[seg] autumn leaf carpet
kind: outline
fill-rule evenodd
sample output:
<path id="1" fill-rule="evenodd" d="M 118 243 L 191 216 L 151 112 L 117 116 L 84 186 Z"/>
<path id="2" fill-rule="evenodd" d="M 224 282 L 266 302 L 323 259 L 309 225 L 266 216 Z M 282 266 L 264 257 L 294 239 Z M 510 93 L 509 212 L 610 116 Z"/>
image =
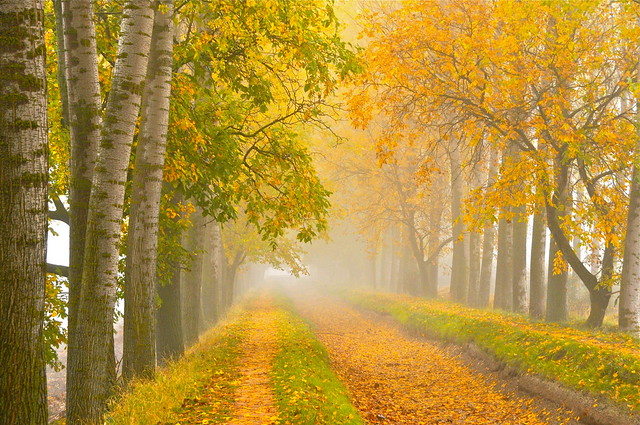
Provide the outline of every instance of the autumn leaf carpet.
<path id="1" fill-rule="evenodd" d="M 564 424 L 575 423 L 573 418 L 562 411 L 546 411 L 533 405 L 533 399 L 524 399 L 500 391 L 495 383 L 465 366 L 462 361 L 450 355 L 436 345 L 412 339 L 404 334 L 396 327 L 383 321 L 375 321 L 339 300 L 311 292 L 301 296 L 297 291 L 290 291 L 299 312 L 313 323 L 317 336 L 328 349 L 334 370 L 350 391 L 353 403 L 367 422 L 373 424 L 532 424 Z"/>

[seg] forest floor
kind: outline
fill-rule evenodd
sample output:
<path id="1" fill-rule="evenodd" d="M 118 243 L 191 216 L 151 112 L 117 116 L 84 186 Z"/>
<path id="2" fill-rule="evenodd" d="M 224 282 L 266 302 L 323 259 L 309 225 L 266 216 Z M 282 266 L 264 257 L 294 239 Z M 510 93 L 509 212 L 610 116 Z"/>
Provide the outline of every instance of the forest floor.
<path id="1" fill-rule="evenodd" d="M 319 293 L 311 287 L 303 290 L 298 286 L 288 292 L 300 314 L 311 322 L 318 338 L 327 347 L 332 366 L 351 394 L 353 403 L 367 423 L 378 424 L 577 424 L 570 411 L 537 399 L 514 393 L 507 383 L 488 372 L 483 373 L 459 356 L 436 343 L 412 337 L 400 330 L 398 326 L 373 313 L 359 311 L 342 301 Z"/>

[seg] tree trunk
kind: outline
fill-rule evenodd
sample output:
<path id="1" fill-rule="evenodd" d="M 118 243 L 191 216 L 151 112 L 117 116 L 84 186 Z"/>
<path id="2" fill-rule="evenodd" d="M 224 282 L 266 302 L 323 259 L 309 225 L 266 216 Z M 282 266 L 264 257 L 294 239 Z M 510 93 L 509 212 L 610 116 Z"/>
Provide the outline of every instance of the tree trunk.
<path id="1" fill-rule="evenodd" d="M 554 259 L 561 255 L 567 260 L 564 256 L 564 251 L 559 244 L 558 235 L 554 234 L 552 229 L 552 236 L 549 257 L 549 265 L 546 320 L 552 322 L 560 322 L 568 320 L 568 271 L 564 271 L 557 275 L 553 273 L 554 269 Z M 554 160 L 554 167 L 557 177 L 556 190 L 554 196 L 558 206 L 561 208 L 557 218 L 559 222 L 566 216 L 571 214 L 572 203 L 569 190 L 570 164 L 564 163 L 560 153 Z M 568 249 L 573 253 L 572 247 L 567 239 Z M 546 215 L 549 217 L 549 210 Z"/>
<path id="2" fill-rule="evenodd" d="M 55 19 L 56 47 L 57 71 L 57 78 L 61 104 L 62 108 L 62 118 L 64 127 L 68 128 L 70 119 L 69 110 L 69 101 L 67 88 L 66 75 L 65 75 L 67 67 L 65 53 L 65 42 L 63 16 L 62 0 L 54 0 L 53 3 L 54 7 Z"/>
<path id="3" fill-rule="evenodd" d="M 203 269 L 202 305 L 204 322 L 207 328 L 214 325 L 220 315 L 219 308 L 220 303 L 219 296 L 221 283 L 222 249 L 221 251 L 222 244 L 220 226 L 218 222 L 212 221 L 206 224 L 206 237 L 205 244 L 206 254 Z"/>
<path id="4" fill-rule="evenodd" d="M 495 231 L 494 225 L 489 225 L 484 228 L 482 251 L 482 256 L 480 274 L 478 286 L 478 296 L 476 306 L 481 308 L 485 308 L 489 305 L 490 299 L 491 279 L 494 255 Z"/>
<path id="5" fill-rule="evenodd" d="M 500 218 L 498 224 L 498 245 L 497 262 L 495 284 L 494 308 L 509 310 L 511 309 L 512 295 L 513 261 L 513 255 L 512 246 L 513 240 L 512 235 L 513 229 L 512 222 L 508 221 L 504 218 Z"/>
<path id="6" fill-rule="evenodd" d="M 527 272 L 526 266 L 527 258 L 527 228 L 528 226 L 526 212 L 526 208 L 524 206 L 514 208 L 515 215 L 513 225 L 513 297 L 512 301 L 513 311 L 524 315 L 528 310 L 527 299 L 527 280 L 526 282 Z"/>
<path id="7" fill-rule="evenodd" d="M 541 211 L 534 215 L 533 222 L 532 239 L 530 275 L 530 298 L 529 313 L 532 318 L 539 319 L 543 319 L 545 312 L 545 299 L 546 295 L 545 278 L 546 229 L 544 215 Z"/>
<path id="8" fill-rule="evenodd" d="M 640 174 L 638 171 L 638 166 L 634 164 L 627 222 L 627 229 L 626 238 L 624 244 L 624 255 L 621 282 L 620 286 L 619 313 L 619 328 L 624 331 L 631 332 L 640 337 Z"/>
<path id="9" fill-rule="evenodd" d="M 145 90 L 141 111 L 141 122 L 133 176 L 125 277 L 124 351 L 123 364 L 123 374 L 126 380 L 138 375 L 150 377 L 154 371 L 156 359 L 155 344 L 155 307 L 158 242 L 158 224 L 169 114 L 173 53 L 173 0 L 161 0 L 156 8 Z"/>
<path id="10" fill-rule="evenodd" d="M 627 220 L 626 238 L 624 244 L 624 253 L 622 273 L 620 287 L 619 310 L 619 328 L 640 337 L 640 172 L 638 168 L 640 164 L 640 134 L 636 134 L 636 144 Z M 635 120 L 640 123 L 640 110 Z"/>
<path id="11" fill-rule="evenodd" d="M 159 365 L 164 365 L 169 361 L 182 355 L 184 351 L 184 344 L 182 324 L 181 285 L 181 271 L 182 265 L 177 255 L 172 252 L 163 259 L 166 268 L 171 276 L 168 280 L 162 276 L 157 277 L 157 291 L 160 303 L 156 313 L 156 347 Z M 166 222 L 162 227 L 163 241 L 163 247 L 171 246 L 173 242 L 180 240 L 180 230 Z M 174 205 L 182 201 L 181 192 L 174 192 L 171 201 Z M 173 221 L 178 221 L 179 217 L 175 217 Z M 165 185 L 165 189 L 170 186 Z"/>
<path id="12" fill-rule="evenodd" d="M 568 272 L 564 271 L 559 274 L 554 274 L 554 260 L 557 256 L 562 254 L 560 249 L 557 246 L 552 235 L 550 246 L 548 266 L 548 284 L 546 310 L 546 321 L 551 322 L 563 322 L 568 320 L 568 305 L 567 290 Z"/>
<path id="13" fill-rule="evenodd" d="M 495 235 L 496 229 L 494 223 L 488 223 L 483 230 L 483 236 L 482 255 L 480 269 L 480 275 L 478 285 L 478 294 L 476 306 L 482 308 L 488 307 L 490 302 L 491 280 L 493 266 L 495 242 Z M 489 167 L 487 177 L 487 187 L 490 187 L 494 184 L 497 171 L 499 153 L 495 150 L 490 152 L 489 163 Z"/>
<path id="14" fill-rule="evenodd" d="M 44 2 L 40 0 L 6 0 L 0 3 L 0 271 L 0 366 L 0 424 L 47 424 L 47 401 L 43 333 L 43 320 L 45 295 L 47 220 L 47 112 L 44 34 Z"/>
<path id="15" fill-rule="evenodd" d="M 69 122 L 71 145 L 69 188 L 69 267 L 68 321 L 67 378 L 68 386 L 66 405 L 71 417 L 78 402 L 75 397 L 81 395 L 80 389 L 76 390 L 75 379 L 82 354 L 77 337 L 76 327 L 81 291 L 88 209 L 97 150 L 101 128 L 101 99 L 98 70 L 93 3 L 89 0 L 61 0 L 62 22 L 64 37 L 64 63 L 59 63 L 64 69 L 67 92 L 67 102 L 69 109 Z"/>
<path id="16" fill-rule="evenodd" d="M 451 142 L 449 152 L 451 172 L 451 212 L 453 244 L 452 269 L 450 288 L 450 297 L 455 301 L 464 302 L 468 290 L 469 280 L 469 268 L 468 259 L 465 253 L 465 245 L 462 239 L 465 228 L 461 217 L 461 206 L 463 194 L 463 180 L 459 147 L 455 142 Z"/>
<path id="17" fill-rule="evenodd" d="M 183 305 L 182 309 L 183 315 L 183 319 L 184 339 L 186 347 L 190 347 L 198 341 L 199 336 L 201 312 L 201 295 L 203 266 L 205 254 L 203 253 L 204 243 L 204 218 L 199 210 L 191 215 L 192 225 L 185 236 L 184 246 L 191 254 L 192 260 L 188 270 L 184 271 L 182 276 L 183 282 L 183 291 L 182 295 Z"/>
<path id="18" fill-rule="evenodd" d="M 166 365 L 169 361 L 179 358 L 184 352 L 184 348 L 182 324 L 181 293 L 181 271 L 179 266 L 176 266 L 173 271 L 171 280 L 169 284 L 159 284 L 157 287 L 158 296 L 160 300 L 160 305 L 156 313 L 156 344 L 158 363 L 161 366 Z"/>
<path id="19" fill-rule="evenodd" d="M 599 284 L 589 289 L 590 299 L 590 313 L 585 324 L 589 327 L 594 328 L 598 328 L 602 326 L 606 312 L 611 296 L 611 280 L 615 272 L 614 267 L 616 248 L 611 244 L 607 244 L 603 253 L 601 278 Z"/>
<path id="20" fill-rule="evenodd" d="M 478 232 L 474 232 L 469 235 L 469 288 L 467 298 L 467 303 L 474 306 L 478 304 L 479 290 L 479 283 L 481 263 L 481 234 Z"/>
<path id="21" fill-rule="evenodd" d="M 234 297 L 234 291 L 236 279 L 237 271 L 239 266 L 234 263 L 225 267 L 225 270 L 223 282 L 223 311 L 227 311 L 233 303 Z"/>
<path id="22" fill-rule="evenodd" d="M 125 3 L 123 10 L 122 28 L 113 80 L 100 139 L 88 214 L 81 292 L 76 328 L 79 350 L 77 369 L 68 383 L 71 404 L 67 405 L 68 421 L 69 425 L 101 423 L 108 398 L 112 393 L 115 377 L 115 369 L 113 347 L 113 319 L 120 238 L 125 186 L 132 143 L 138 115 L 142 88 L 146 74 L 153 22 L 153 13 L 150 0 L 130 0 Z"/>

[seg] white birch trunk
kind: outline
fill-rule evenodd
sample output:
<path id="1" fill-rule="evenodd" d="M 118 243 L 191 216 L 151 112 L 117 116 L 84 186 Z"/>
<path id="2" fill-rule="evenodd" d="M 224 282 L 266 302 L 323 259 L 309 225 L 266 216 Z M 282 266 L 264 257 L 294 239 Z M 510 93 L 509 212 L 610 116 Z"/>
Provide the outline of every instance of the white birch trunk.
<path id="1" fill-rule="evenodd" d="M 118 249 L 120 238 L 125 186 L 134 132 L 140 107 L 141 95 L 146 74 L 154 16 L 150 0 L 129 0 L 124 5 L 120 39 L 112 86 L 102 129 L 93 181 L 87 225 L 81 295 L 76 326 L 77 336 L 82 352 L 71 390 L 76 391 L 75 404 L 68 406 L 68 424 L 101 423 L 105 411 L 107 398 L 111 395 L 115 374 L 113 347 L 113 319 L 118 261 Z"/>
<path id="2" fill-rule="evenodd" d="M 140 375 L 151 375 L 155 367 L 156 358 L 155 345 L 155 300 L 157 276 L 158 224 L 169 115 L 173 54 L 173 0 L 164 0 L 158 3 L 164 7 L 156 9 L 147 77 L 141 113 L 142 118 L 133 177 L 128 238 L 127 243 L 127 263 L 125 275 L 125 302 L 123 374 L 127 379 Z"/>

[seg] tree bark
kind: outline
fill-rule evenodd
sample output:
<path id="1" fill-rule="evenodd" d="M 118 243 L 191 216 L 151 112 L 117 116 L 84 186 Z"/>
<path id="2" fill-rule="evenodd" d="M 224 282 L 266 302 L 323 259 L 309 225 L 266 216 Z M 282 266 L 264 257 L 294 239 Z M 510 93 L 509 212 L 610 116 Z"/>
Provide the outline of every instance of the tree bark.
<path id="1" fill-rule="evenodd" d="M 451 142 L 449 151 L 451 180 L 451 212 L 453 244 L 452 269 L 450 288 L 450 296 L 454 301 L 465 302 L 469 283 L 469 265 L 467 256 L 465 254 L 465 245 L 462 239 L 465 228 L 464 224 L 461 219 L 461 206 L 463 194 L 463 180 L 459 147 L 455 142 Z"/>
<path id="2" fill-rule="evenodd" d="M 557 247 L 555 240 L 552 235 L 550 246 L 548 266 L 548 283 L 546 309 L 546 321 L 551 322 L 563 322 L 568 320 L 568 299 L 567 290 L 568 272 L 564 271 L 558 274 L 554 274 L 554 260 L 557 256 L 562 254 L 561 250 Z"/>
<path id="3" fill-rule="evenodd" d="M 206 328 L 213 326 L 220 316 L 219 307 L 220 303 L 219 296 L 221 283 L 222 251 L 222 244 L 220 224 L 214 221 L 210 221 L 206 226 L 206 234 L 205 247 L 206 251 L 203 271 L 202 294 L 202 306 L 204 322 Z"/>
<path id="4" fill-rule="evenodd" d="M 184 352 L 184 345 L 182 321 L 181 284 L 181 264 L 176 255 L 169 255 L 164 259 L 171 275 L 170 279 L 157 279 L 157 291 L 160 303 L 156 313 L 156 348 L 159 365 L 165 365 L 171 360 L 180 357 Z M 165 237 L 165 243 L 170 243 L 169 240 L 179 240 L 178 229 L 165 225 L 162 230 Z M 175 204 L 182 200 L 180 192 L 175 192 L 170 200 Z"/>
<path id="5" fill-rule="evenodd" d="M 483 240 L 479 282 L 478 283 L 478 296 L 476 306 L 482 308 L 488 307 L 490 302 L 491 280 L 494 256 L 495 240 L 495 233 L 496 231 L 494 223 L 488 223 L 483 230 Z M 497 171 L 497 163 L 498 155 L 496 151 L 490 152 L 489 167 L 487 178 L 487 187 L 493 185 Z"/>
<path id="6" fill-rule="evenodd" d="M 0 3 L 0 271 L 0 342 L 0 424 L 29 424 L 39 425 L 47 423 L 47 393 L 45 371 L 43 324 L 45 293 L 47 223 L 48 218 L 47 201 L 47 113 L 44 26 L 44 2 L 40 0 L 6 0 Z"/>
<path id="7" fill-rule="evenodd" d="M 173 0 L 161 0 L 156 8 L 146 82 L 141 111 L 141 121 L 132 186 L 125 280 L 124 348 L 123 367 L 123 374 L 126 380 L 136 376 L 151 376 L 154 370 L 156 361 L 155 342 L 155 305 L 159 224 L 158 225 L 169 114 L 173 57 Z"/>
<path id="8" fill-rule="evenodd" d="M 513 229 L 512 223 L 504 218 L 500 218 L 498 224 L 498 246 L 496 274 L 495 281 L 494 304 L 494 308 L 509 310 L 511 309 L 512 295 L 513 261 L 512 243 L 513 243 L 512 233 Z"/>
<path id="9" fill-rule="evenodd" d="M 549 255 L 548 276 L 547 305 L 546 320 L 550 322 L 560 322 L 568 320 L 568 271 L 564 271 L 559 274 L 554 274 L 554 259 L 561 255 L 566 262 L 567 257 L 564 255 L 568 249 L 576 257 L 569 241 L 564 237 L 567 248 L 563 250 L 561 245 L 564 233 L 554 232 L 554 225 L 559 222 L 566 216 L 571 213 L 572 204 L 569 192 L 570 164 L 563 163 L 562 155 L 558 154 L 554 161 L 554 167 L 557 177 L 556 190 L 554 193 L 554 203 L 560 207 L 560 213 L 555 207 L 552 211 L 556 214 L 550 219 L 549 211 L 550 207 L 547 203 L 547 220 L 550 225 L 552 236 Z M 558 223 L 557 230 L 563 232 Z"/>
<path id="10" fill-rule="evenodd" d="M 472 232 L 469 236 L 469 287 L 467 297 L 467 303 L 470 305 L 478 305 L 479 289 L 479 283 L 481 263 L 481 248 L 482 242 L 481 233 L 477 232 Z"/>
<path id="11" fill-rule="evenodd" d="M 181 292 L 181 271 L 178 265 L 173 270 L 171 281 L 167 284 L 159 284 L 157 288 L 158 296 L 160 300 L 160 305 L 156 312 L 156 344 L 158 363 L 161 366 L 165 365 L 172 360 L 179 358 L 184 352 L 184 347 L 182 325 Z"/>
<path id="12" fill-rule="evenodd" d="M 620 287 L 619 312 L 619 328 L 624 331 L 633 333 L 640 336 L 640 175 L 637 164 L 634 164 L 627 222 L 627 229 L 626 238 L 624 244 L 624 252 L 622 274 Z M 640 148 L 637 146 L 638 152 L 640 152 Z"/>
<path id="13" fill-rule="evenodd" d="M 125 186 L 131 149 L 147 66 L 153 22 L 153 12 L 150 0 L 129 0 L 124 5 L 120 40 L 113 80 L 100 139 L 88 214 L 82 282 L 76 329 L 80 352 L 77 367 L 68 383 L 71 403 L 67 405 L 68 421 L 69 425 L 102 423 L 107 400 L 112 393 L 115 377 L 115 369 L 113 347 L 113 319 L 120 238 Z"/>
<path id="14" fill-rule="evenodd" d="M 545 299 L 546 295 L 545 278 L 545 264 L 546 242 L 547 236 L 544 215 L 542 212 L 537 212 L 533 218 L 532 243 L 530 258 L 530 296 L 529 313 L 532 318 L 541 319 L 545 316 Z"/>
<path id="15" fill-rule="evenodd" d="M 527 242 L 527 229 L 528 225 L 527 221 L 526 210 L 524 206 L 514 208 L 515 215 L 513 225 L 513 297 L 512 301 L 513 311 L 524 315 L 528 310 L 527 299 L 527 280 L 526 282 L 527 272 L 526 268 L 527 252 L 526 248 Z"/>
<path id="16" fill-rule="evenodd" d="M 192 259 L 189 269 L 184 271 L 182 276 L 183 282 L 183 292 L 182 296 L 183 304 L 182 310 L 183 314 L 183 325 L 184 339 L 186 347 L 190 347 L 198 341 L 199 336 L 201 312 L 201 296 L 203 263 L 205 255 L 203 252 L 204 244 L 204 218 L 199 210 L 191 215 L 192 225 L 185 236 L 184 246 L 191 253 Z"/>
<path id="17" fill-rule="evenodd" d="M 54 0 L 55 25 L 56 41 L 57 73 L 58 89 L 59 89 L 62 112 L 63 126 L 68 128 L 70 119 L 69 110 L 69 102 L 66 78 L 66 72 L 65 41 L 64 30 L 63 13 L 62 0 Z"/>
<path id="18" fill-rule="evenodd" d="M 487 225 L 484 229 L 481 265 L 479 282 L 478 287 L 478 296 L 476 306 L 482 308 L 489 306 L 490 299 L 491 279 L 494 255 L 495 233 L 495 229 L 494 225 Z"/>

